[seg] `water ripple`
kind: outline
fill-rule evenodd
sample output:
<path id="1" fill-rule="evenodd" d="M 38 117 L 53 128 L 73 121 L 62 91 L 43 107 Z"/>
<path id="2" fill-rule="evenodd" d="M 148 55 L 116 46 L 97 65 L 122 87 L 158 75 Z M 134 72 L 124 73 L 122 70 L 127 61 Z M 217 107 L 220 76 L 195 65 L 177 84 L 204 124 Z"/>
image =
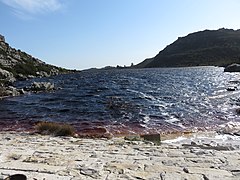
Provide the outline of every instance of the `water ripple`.
<path id="1" fill-rule="evenodd" d="M 197 67 L 199 68 L 139 69 L 132 69 L 107 71 L 85 72 L 74 74 L 57 76 L 50 79 L 34 79 L 34 81 L 50 81 L 56 84 L 60 89 L 52 93 L 27 94 L 23 96 L 10 98 L 0 101 L 0 119 L 8 121 L 19 121 L 28 119 L 34 121 L 45 120 L 65 122 L 69 122 L 80 126 L 87 122 L 92 126 L 99 121 L 105 126 L 116 131 L 116 127 L 127 127 L 132 130 L 136 127 L 141 129 L 154 129 L 158 131 L 163 131 L 171 129 L 177 130 L 195 127 L 204 127 L 223 123 L 231 120 L 240 121 L 240 119 L 235 110 L 240 104 L 239 96 L 240 92 L 239 90 L 231 92 L 226 90 L 231 85 L 240 86 L 239 75 L 236 73 L 223 73 L 223 68 L 211 67 Z M 19 82 L 17 86 L 22 87 L 30 84 L 33 80 L 23 82 Z"/>

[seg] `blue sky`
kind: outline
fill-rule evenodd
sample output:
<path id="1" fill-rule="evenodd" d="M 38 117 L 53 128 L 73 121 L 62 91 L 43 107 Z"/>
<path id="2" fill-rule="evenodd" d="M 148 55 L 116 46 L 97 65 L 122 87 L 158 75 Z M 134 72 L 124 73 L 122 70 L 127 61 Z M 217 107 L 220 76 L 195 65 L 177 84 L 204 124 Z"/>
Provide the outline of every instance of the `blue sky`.
<path id="1" fill-rule="evenodd" d="M 240 0 L 0 0 L 0 34 L 4 35 L 7 41 L 11 46 L 24 51 L 48 63 L 67 68 L 76 69 L 84 69 L 94 67 L 98 67 L 124 65 L 136 64 L 147 58 L 155 56 L 161 50 L 174 41 L 179 37 L 184 36 L 192 32 L 208 29 L 218 29 L 223 27 L 233 29 L 240 29 Z"/>

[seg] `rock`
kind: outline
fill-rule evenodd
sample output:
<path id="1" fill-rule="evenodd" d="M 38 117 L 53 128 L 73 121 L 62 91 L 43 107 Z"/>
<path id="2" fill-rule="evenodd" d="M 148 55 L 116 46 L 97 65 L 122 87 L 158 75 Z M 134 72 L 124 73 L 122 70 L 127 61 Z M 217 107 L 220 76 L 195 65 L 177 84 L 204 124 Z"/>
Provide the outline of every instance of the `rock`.
<path id="1" fill-rule="evenodd" d="M 98 171 L 94 170 L 95 169 L 85 168 L 81 168 L 80 170 L 80 174 L 91 177 L 91 178 L 95 178 L 95 179 L 99 177 L 100 176 Z"/>
<path id="2" fill-rule="evenodd" d="M 222 128 L 217 131 L 219 134 L 223 134 L 236 135 L 239 133 L 240 133 L 240 123 L 238 122 L 229 122 L 225 124 L 220 127 Z M 236 112 L 239 113 L 240 113 L 240 109 L 237 109 Z"/>
<path id="3" fill-rule="evenodd" d="M 27 177 L 25 175 L 21 174 L 16 174 L 12 175 L 6 178 L 5 180 L 27 180 Z"/>
<path id="4" fill-rule="evenodd" d="M 233 135 L 238 136 L 240 136 L 240 131 L 236 131 L 238 132 L 234 132 Z"/>
<path id="5" fill-rule="evenodd" d="M 224 145 L 224 146 L 222 145 L 211 143 L 198 144 L 194 142 L 191 142 L 191 144 L 182 144 L 183 147 L 187 147 L 190 148 L 194 147 L 207 150 L 225 151 L 230 151 L 235 149 L 236 148 L 231 145 Z M 200 153 L 197 153 L 198 155 L 204 153 L 204 152 Z"/>
<path id="6" fill-rule="evenodd" d="M 36 72 L 36 75 L 39 77 L 47 77 L 54 76 L 59 74 L 59 70 L 53 67 L 50 71 L 49 73 L 48 73 L 44 71 Z"/>
<path id="7" fill-rule="evenodd" d="M 7 87 L 7 92 L 10 92 L 8 93 L 9 95 L 10 96 L 16 96 L 20 95 L 20 92 L 17 90 L 18 89 L 12 86 L 8 86 L 10 87 Z"/>
<path id="8" fill-rule="evenodd" d="M 12 86 L 8 86 L 0 85 L 0 97 L 16 96 L 18 96 L 22 94 L 25 94 L 25 91 L 22 89 L 18 89 Z"/>
<path id="9" fill-rule="evenodd" d="M 25 93 L 24 89 L 18 89 L 18 92 L 21 94 L 25 94 Z"/>
<path id="10" fill-rule="evenodd" d="M 228 86 L 227 91 L 234 91 L 238 89 L 236 86 L 232 86 L 234 87 L 229 87 Z"/>
<path id="11" fill-rule="evenodd" d="M 22 81 L 24 81 L 28 79 L 28 77 L 22 74 L 19 74 L 16 76 L 17 80 Z"/>
<path id="12" fill-rule="evenodd" d="M 183 170 L 185 173 L 189 173 L 189 172 L 188 168 L 184 167 Z"/>
<path id="13" fill-rule="evenodd" d="M 59 75 L 59 70 L 55 68 L 52 68 L 50 72 L 51 77 L 52 76 Z"/>
<path id="14" fill-rule="evenodd" d="M 236 111 L 237 114 L 240 114 L 240 108 L 237 108 Z"/>
<path id="15" fill-rule="evenodd" d="M 14 76 L 11 74 L 13 73 L 11 73 L 6 70 L 4 70 L 0 68 L 0 78 L 3 79 L 10 77 Z"/>
<path id="16" fill-rule="evenodd" d="M 30 79 L 32 79 L 36 77 L 32 75 L 28 75 L 27 78 Z"/>
<path id="17" fill-rule="evenodd" d="M 16 80 L 11 72 L 10 72 L 6 70 L 4 70 L 0 68 L 0 80 L 5 82 L 5 84 L 11 84 L 16 81 Z"/>
<path id="18" fill-rule="evenodd" d="M 205 176 L 210 175 L 215 178 L 211 178 L 213 179 L 216 179 L 222 176 L 224 177 L 225 175 L 227 179 L 227 177 L 232 177 L 232 176 L 231 172 L 229 172 L 225 170 L 217 169 L 206 168 L 198 167 L 190 167 L 188 168 L 189 172 L 189 173 L 194 174 L 204 174 Z"/>
<path id="19" fill-rule="evenodd" d="M 17 96 L 21 94 L 20 93 L 18 89 L 14 87 L 10 86 L 6 87 L 1 87 L 0 96 L 1 97 L 13 96 Z"/>
<path id="20" fill-rule="evenodd" d="M 240 72 L 240 65 L 238 64 L 234 64 L 236 63 L 230 65 L 226 67 L 225 66 L 224 72 Z"/>
<path id="21" fill-rule="evenodd" d="M 56 89 L 54 84 L 53 84 L 49 82 L 33 82 L 30 87 L 25 87 L 24 90 L 29 91 L 37 92 L 44 91 L 51 91 Z"/>
<path id="22" fill-rule="evenodd" d="M 49 77 L 50 76 L 47 72 L 41 71 L 40 72 L 36 72 L 36 75 L 39 77 Z"/>

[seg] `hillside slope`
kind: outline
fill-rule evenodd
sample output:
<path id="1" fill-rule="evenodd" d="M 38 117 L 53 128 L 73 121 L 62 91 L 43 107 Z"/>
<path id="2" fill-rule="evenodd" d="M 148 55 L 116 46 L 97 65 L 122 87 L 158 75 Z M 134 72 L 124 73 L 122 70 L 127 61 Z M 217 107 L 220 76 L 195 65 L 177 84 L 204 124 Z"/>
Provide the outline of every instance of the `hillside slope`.
<path id="1" fill-rule="evenodd" d="M 26 53 L 11 47 L 5 40 L 5 39 L 1 34 L 0 37 L 0 82 L 3 83 L 8 83 L 8 78 L 12 77 L 12 81 L 14 81 L 13 79 L 25 79 L 35 77 L 43 77 L 47 76 L 56 75 L 60 73 L 68 72 L 68 70 L 54 66 L 47 64 L 40 60 Z"/>
<path id="2" fill-rule="evenodd" d="M 18 92 L 17 88 L 12 87 L 13 83 L 17 80 L 25 80 L 30 78 L 39 77 L 46 77 L 59 74 L 71 72 L 71 71 L 51 65 L 47 64 L 40 60 L 20 50 L 16 50 L 16 49 L 11 47 L 5 40 L 4 36 L 0 35 L 0 98 L 4 96 L 18 95 L 18 94 L 23 91 Z"/>
<path id="3" fill-rule="evenodd" d="M 184 37 L 179 38 L 174 42 L 161 51 L 154 58 L 148 59 L 135 66 L 141 68 L 164 67 L 203 66 L 225 66 L 234 63 L 240 63 L 240 30 L 222 29 L 217 30 L 206 30 L 198 32 L 192 33 Z"/>

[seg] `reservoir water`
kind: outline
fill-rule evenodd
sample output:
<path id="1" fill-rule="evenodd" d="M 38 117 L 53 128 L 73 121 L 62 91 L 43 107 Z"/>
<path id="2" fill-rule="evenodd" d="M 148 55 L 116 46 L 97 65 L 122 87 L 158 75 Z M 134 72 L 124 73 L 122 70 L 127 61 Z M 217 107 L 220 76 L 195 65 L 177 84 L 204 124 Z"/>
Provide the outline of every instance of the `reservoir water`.
<path id="1" fill-rule="evenodd" d="M 92 71 L 86 71 L 74 74 L 63 75 L 47 78 L 29 80 L 15 83 L 20 88 L 29 85 L 34 81 L 41 82 L 53 82 L 58 89 L 54 92 L 30 93 L 17 97 L 12 97 L 4 99 L 0 101 L 0 123 L 2 129 L 29 129 L 35 122 L 42 121 L 66 122 L 72 124 L 80 133 L 97 132 L 102 133 L 104 129 L 109 132 L 114 134 L 129 133 L 139 133 L 173 131 L 182 131 L 196 129 L 216 128 L 218 125 L 226 123 L 230 121 L 240 121 L 240 116 L 235 112 L 240 104 L 240 91 L 227 91 L 227 87 L 238 87 L 240 84 L 240 74 L 236 73 L 227 73 L 223 72 L 223 68 L 215 67 L 195 67 L 191 68 L 170 68 L 148 69 L 127 69 Z"/>

